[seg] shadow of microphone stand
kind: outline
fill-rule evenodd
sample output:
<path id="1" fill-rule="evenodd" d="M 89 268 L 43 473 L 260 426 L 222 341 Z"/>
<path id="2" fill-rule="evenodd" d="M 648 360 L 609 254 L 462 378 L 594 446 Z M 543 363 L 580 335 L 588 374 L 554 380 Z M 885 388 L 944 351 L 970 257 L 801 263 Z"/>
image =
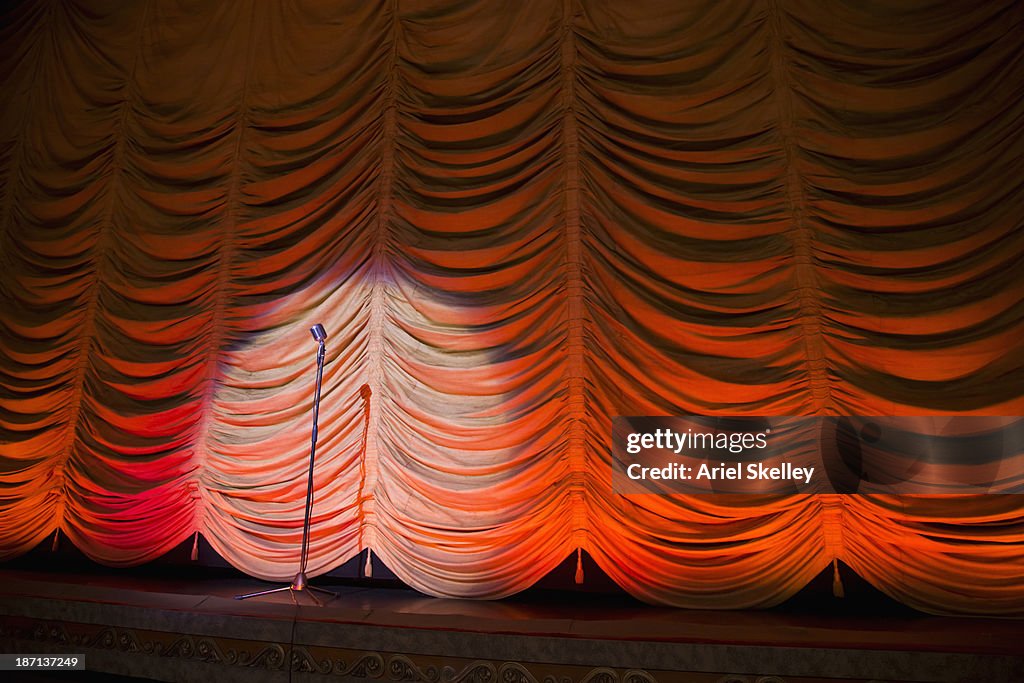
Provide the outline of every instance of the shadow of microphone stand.
<path id="1" fill-rule="evenodd" d="M 299 570 L 289 585 L 272 589 L 234 596 L 237 601 L 287 591 L 295 604 L 299 604 L 294 594 L 305 591 L 318 607 L 324 605 L 313 591 L 329 596 L 328 600 L 337 597 L 337 593 L 310 585 L 306 573 L 313 494 L 313 477 L 318 428 L 318 418 L 327 333 L 321 323 L 313 326 L 310 331 L 314 339 L 318 343 L 315 394 L 313 408 L 313 421 L 304 518 Z"/>

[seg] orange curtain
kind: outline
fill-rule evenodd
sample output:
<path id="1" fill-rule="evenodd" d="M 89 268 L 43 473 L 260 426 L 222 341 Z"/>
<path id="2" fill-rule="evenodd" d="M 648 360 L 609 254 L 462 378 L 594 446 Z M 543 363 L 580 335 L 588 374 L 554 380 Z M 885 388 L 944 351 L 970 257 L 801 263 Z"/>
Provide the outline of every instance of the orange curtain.
<path id="1" fill-rule="evenodd" d="M 22 2 L 1 21 L 0 355 L 4 390 L 0 407 L 0 557 L 16 557 L 58 531 L 100 563 L 131 566 L 157 557 L 197 532 L 240 569 L 268 580 L 292 577 L 301 535 L 315 349 L 307 327 L 321 321 L 329 332 L 309 568 L 321 574 L 366 548 L 423 593 L 494 598 L 524 589 L 580 548 L 627 590 L 650 602 L 691 607 L 734 608 L 778 604 L 837 558 L 907 605 L 934 612 L 1024 615 L 1024 506 L 1018 496 L 617 496 L 609 484 L 612 415 L 1019 414 L 1024 406 L 1024 238 L 1020 168 L 1024 147 L 1024 5 L 1017 3 L 612 0 L 85 2 Z"/>

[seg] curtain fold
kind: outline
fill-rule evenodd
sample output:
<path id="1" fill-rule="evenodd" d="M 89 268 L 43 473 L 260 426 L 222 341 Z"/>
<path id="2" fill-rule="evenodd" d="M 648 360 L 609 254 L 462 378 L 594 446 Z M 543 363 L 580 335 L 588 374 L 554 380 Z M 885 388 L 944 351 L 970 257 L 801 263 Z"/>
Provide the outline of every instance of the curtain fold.
<path id="1" fill-rule="evenodd" d="M 499 597 L 522 590 L 582 548 L 626 591 L 653 603 L 706 608 L 759 607 L 784 601 L 837 558 L 889 595 L 925 612 L 1024 614 L 1024 506 L 1017 496 L 621 496 L 611 486 L 611 418 L 616 415 L 1019 414 L 1024 407 L 1024 238 L 1019 167 L 1024 151 L 1024 8 L 1018 3 L 822 3 L 806 1 L 431 0 L 238 2 L 148 0 L 140 3 L 24 2 L 0 21 L 0 558 L 17 557 L 59 530 L 92 559 L 112 566 L 149 562 L 198 531 L 234 566 L 265 579 L 292 577 L 301 538 L 316 349 L 306 330 L 318 321 L 328 329 L 309 566 L 318 575 L 369 549 L 416 590 L 440 596 Z"/>

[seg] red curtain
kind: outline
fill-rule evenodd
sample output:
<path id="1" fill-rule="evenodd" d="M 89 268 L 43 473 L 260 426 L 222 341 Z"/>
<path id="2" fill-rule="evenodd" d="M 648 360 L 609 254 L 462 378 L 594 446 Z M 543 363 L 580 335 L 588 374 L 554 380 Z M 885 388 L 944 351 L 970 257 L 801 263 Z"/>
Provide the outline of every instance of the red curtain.
<path id="1" fill-rule="evenodd" d="M 604 0 L 52 2 L 23 2 L 2 21 L 2 154 L 0 558 L 22 554 L 58 530 L 99 563 L 129 565 L 151 560 L 198 532 L 235 566 L 269 580 L 292 577 L 301 533 L 315 347 L 306 329 L 319 321 L 329 330 L 310 559 L 312 574 L 326 571 L 368 548 L 414 588 L 439 596 L 498 597 L 522 590 L 581 548 L 627 591 L 653 603 L 734 609 L 779 603 L 837 558 L 893 597 L 925 611 L 1024 614 L 1024 505 L 1018 496 L 615 496 L 610 485 L 610 434 L 613 415 L 1020 414 L 1024 404 L 1024 239 L 1020 166 L 1024 149 L 1024 7 L 1021 3 Z"/>

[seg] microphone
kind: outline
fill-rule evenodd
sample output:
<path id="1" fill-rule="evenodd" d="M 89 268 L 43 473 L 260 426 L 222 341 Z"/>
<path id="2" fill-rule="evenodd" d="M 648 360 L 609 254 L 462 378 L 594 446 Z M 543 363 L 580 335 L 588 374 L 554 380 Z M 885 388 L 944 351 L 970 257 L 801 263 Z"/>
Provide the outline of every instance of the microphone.
<path id="1" fill-rule="evenodd" d="M 327 338 L 327 334 L 322 324 L 318 323 L 313 326 L 310 329 L 313 339 L 319 343 L 323 344 Z"/>

